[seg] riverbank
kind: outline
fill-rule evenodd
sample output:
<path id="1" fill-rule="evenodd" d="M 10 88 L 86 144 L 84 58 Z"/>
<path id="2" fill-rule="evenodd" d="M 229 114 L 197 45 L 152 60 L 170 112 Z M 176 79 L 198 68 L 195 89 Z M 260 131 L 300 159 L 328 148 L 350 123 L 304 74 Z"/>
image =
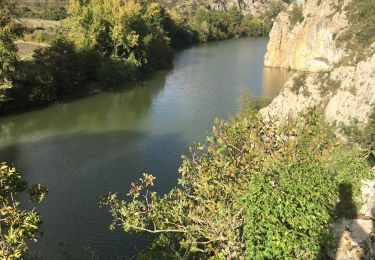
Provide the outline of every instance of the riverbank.
<path id="1" fill-rule="evenodd" d="M 20 52 L 33 51 L 32 55 L 17 61 L 16 46 L 8 44 L 7 50 L 12 58 L 4 62 L 10 64 L 0 81 L 11 82 L 11 87 L 1 94 L 0 110 L 5 111 L 59 102 L 68 98 L 79 97 L 114 88 L 127 82 L 143 79 L 149 72 L 170 67 L 174 51 L 194 44 L 238 37 L 268 35 L 274 18 L 287 5 L 281 1 L 263 4 L 256 15 L 245 14 L 241 8 L 233 6 L 227 10 L 212 10 L 202 3 L 183 16 L 174 9 L 167 9 L 156 2 L 137 2 L 127 5 L 120 2 L 106 10 L 102 9 L 100 4 L 93 2 L 82 3 L 73 1 L 67 6 L 68 16 L 64 21 L 47 21 L 35 19 L 21 19 L 11 36 L 22 49 Z M 16 41 L 21 35 L 19 25 L 22 24 L 27 30 L 23 40 L 39 42 L 31 46 L 25 46 L 24 42 Z M 9 15 L 8 22 L 16 19 L 15 7 L 5 5 Z M 86 16 L 89 10 L 94 16 Z M 35 49 L 36 45 L 44 48 Z M 122 19 L 112 19 L 118 16 Z M 92 90 L 92 85 L 98 86 Z M 125 13 L 119 13 L 120 9 Z"/>

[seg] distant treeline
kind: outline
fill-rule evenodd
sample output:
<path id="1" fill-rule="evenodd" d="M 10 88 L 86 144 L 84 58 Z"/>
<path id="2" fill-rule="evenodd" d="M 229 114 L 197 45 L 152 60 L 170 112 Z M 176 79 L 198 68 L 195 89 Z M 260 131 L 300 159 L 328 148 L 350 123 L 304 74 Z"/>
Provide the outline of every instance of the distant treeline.
<path id="1" fill-rule="evenodd" d="M 26 10 L 15 7 L 15 0 L 1 0 L 5 3 L 0 7 L 8 12 L 2 12 L 1 22 L 16 28 L 7 32 L 13 41 L 0 40 L 0 45 L 7 46 L 3 49 L 8 53 L 0 58 L 7 61 L 8 67 L 4 69 L 0 80 L 12 84 L 11 92 L 1 99 L 6 101 L 13 100 L 13 106 L 25 106 L 46 103 L 73 95 L 79 95 L 98 90 L 112 88 L 123 85 L 127 81 L 139 79 L 145 74 L 156 70 L 169 67 L 172 63 L 174 50 L 196 43 L 245 36 L 260 36 L 267 35 L 271 28 L 273 20 L 284 6 L 282 1 L 277 1 L 272 4 L 269 10 L 259 17 L 243 15 L 235 6 L 228 11 L 209 11 L 200 6 L 188 17 L 184 17 L 176 9 L 168 10 L 156 2 L 145 0 L 112 0 L 90 1 L 70 0 L 68 6 L 50 7 L 39 10 L 45 18 L 58 20 L 65 18 L 62 29 L 42 32 L 44 39 L 49 39 L 50 47 L 36 50 L 31 59 L 19 59 L 13 42 L 22 35 L 19 25 L 13 21 L 20 16 L 19 10 Z M 33 40 L 35 32 L 24 39 Z"/>

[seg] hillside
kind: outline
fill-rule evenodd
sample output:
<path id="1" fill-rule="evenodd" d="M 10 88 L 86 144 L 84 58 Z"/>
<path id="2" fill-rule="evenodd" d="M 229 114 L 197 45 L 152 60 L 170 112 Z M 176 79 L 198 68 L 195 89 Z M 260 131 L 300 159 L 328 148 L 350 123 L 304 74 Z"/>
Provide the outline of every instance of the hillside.
<path id="1" fill-rule="evenodd" d="M 20 0 L 17 2 L 21 5 L 25 6 L 32 7 L 49 6 L 63 6 L 67 4 L 68 2 L 68 0 Z"/>
<path id="2" fill-rule="evenodd" d="M 175 8 L 180 11 L 184 12 L 188 12 L 194 10 L 199 6 L 203 6 L 210 10 L 217 10 L 224 11 L 229 9 L 234 6 L 241 10 L 244 13 L 250 13 L 253 15 L 258 15 L 263 13 L 276 1 L 272 0 L 223 0 L 219 1 L 215 0 L 156 0 L 168 8 Z M 42 7 L 55 7 L 66 6 L 69 0 L 20 0 L 19 2 L 21 6 L 26 6 L 34 10 L 37 10 Z"/>
<path id="3" fill-rule="evenodd" d="M 258 16 L 262 14 L 268 10 L 273 3 L 278 1 L 270 0 L 223 0 L 219 1 L 215 0 L 194 0 L 196 1 L 190 0 L 158 0 L 163 4 L 168 7 L 174 7 L 179 10 L 186 12 L 188 12 L 197 8 L 197 6 L 203 6 L 210 10 L 216 10 L 223 11 L 228 10 L 232 7 L 236 7 L 244 13 L 247 14 L 249 13 L 253 15 Z"/>
<path id="4" fill-rule="evenodd" d="M 271 32 L 265 62 L 266 66 L 287 68 L 299 71 L 292 79 L 287 82 L 283 91 L 262 113 L 271 116 L 276 115 L 293 116 L 309 107 L 322 106 L 327 119 L 334 122 L 349 124 L 355 120 L 365 124 L 375 104 L 375 30 L 374 22 L 375 16 L 375 1 L 345 1 L 345 5 L 340 5 L 341 1 L 331 0 L 327 1 L 309 0 L 305 4 L 292 7 L 278 16 Z M 291 19 L 300 7 L 300 20 L 292 24 Z"/>

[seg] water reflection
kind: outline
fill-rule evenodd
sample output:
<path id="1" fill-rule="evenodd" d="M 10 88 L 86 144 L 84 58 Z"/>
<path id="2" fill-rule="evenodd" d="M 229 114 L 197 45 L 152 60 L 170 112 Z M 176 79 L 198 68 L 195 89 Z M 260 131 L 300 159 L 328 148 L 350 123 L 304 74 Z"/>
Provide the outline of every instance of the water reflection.
<path id="1" fill-rule="evenodd" d="M 132 129 L 137 123 L 145 118 L 149 112 L 152 102 L 155 97 L 165 85 L 166 72 L 157 72 L 150 80 L 142 82 L 134 83 L 125 90 L 116 93 L 105 93 L 81 99 L 40 108 L 28 112 L 7 116 L 0 119 L 0 144 L 3 146 L 15 142 L 30 141 L 35 140 L 58 133 L 60 134 L 86 132 L 103 132 L 122 129 Z"/>
<path id="2" fill-rule="evenodd" d="M 131 183 L 137 179 L 144 172 L 152 172 L 157 178 L 155 189 L 161 192 L 166 192 L 175 185 L 177 176 L 175 172 L 180 162 L 178 154 L 185 153 L 187 144 L 181 141 L 180 135 L 160 135 L 152 136 L 140 131 L 126 130 L 123 131 L 110 131 L 103 133 L 90 133 L 70 134 L 55 136 L 36 141 L 15 144 L 1 149 L 2 160 L 13 161 L 31 184 L 41 182 L 49 186 L 49 192 L 48 196 L 38 209 L 44 220 L 43 227 L 44 235 L 38 242 L 37 247 L 32 246 L 30 251 L 44 259 L 60 259 L 67 250 L 74 254 L 82 253 L 83 249 L 89 247 L 94 250 L 100 259 L 111 259 L 115 256 L 130 256 L 145 245 L 145 238 L 126 234 L 119 230 L 111 233 L 108 228 L 112 218 L 107 210 L 99 207 L 99 197 L 111 191 L 119 191 L 121 198 L 127 193 Z M 73 259 L 83 259 L 78 256 Z"/>
<path id="3" fill-rule="evenodd" d="M 290 77 L 292 73 L 289 71 L 285 69 L 279 68 L 273 68 L 265 67 L 263 70 L 263 95 L 272 98 L 278 95 L 280 91 L 284 84 L 279 84 L 286 82 Z"/>

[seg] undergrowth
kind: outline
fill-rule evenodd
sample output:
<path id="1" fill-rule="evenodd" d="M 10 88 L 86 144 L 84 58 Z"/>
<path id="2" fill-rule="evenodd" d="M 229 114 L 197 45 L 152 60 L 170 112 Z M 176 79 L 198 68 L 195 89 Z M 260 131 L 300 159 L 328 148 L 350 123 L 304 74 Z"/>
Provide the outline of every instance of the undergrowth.
<path id="1" fill-rule="evenodd" d="M 348 56 L 342 61 L 348 65 L 354 62 L 358 62 L 363 60 L 369 56 L 371 51 L 368 47 L 375 42 L 375 1 L 371 0 L 358 0 L 350 2 L 345 9 L 348 20 L 349 25 L 345 32 L 340 35 L 337 40 L 337 44 L 345 44 L 346 48 L 349 52 Z"/>
<path id="2" fill-rule="evenodd" d="M 323 255 L 334 243 L 329 227 L 336 219 L 344 216 L 337 202 L 343 193 L 353 195 L 354 199 L 359 195 L 359 180 L 371 175 L 367 162 L 363 156 L 340 142 L 335 136 L 332 127 L 324 121 L 321 111 L 314 109 L 306 111 L 293 120 L 285 122 L 274 118 L 265 121 L 253 110 L 259 105 L 250 104 L 236 117 L 228 121 L 216 119 L 214 127 L 205 144 L 197 144 L 192 147 L 190 156 L 184 156 L 179 172 L 178 186 L 163 196 L 151 191 L 156 178 L 149 174 L 144 174 L 137 182 L 133 183 L 126 199 L 113 192 L 103 198 L 102 205 L 108 206 L 113 218 L 112 228 L 119 227 L 126 232 L 146 233 L 151 234 L 150 248 L 141 254 L 154 258 L 169 258 L 190 259 L 194 258 L 237 259 L 244 257 L 251 259 L 315 259 Z"/>

